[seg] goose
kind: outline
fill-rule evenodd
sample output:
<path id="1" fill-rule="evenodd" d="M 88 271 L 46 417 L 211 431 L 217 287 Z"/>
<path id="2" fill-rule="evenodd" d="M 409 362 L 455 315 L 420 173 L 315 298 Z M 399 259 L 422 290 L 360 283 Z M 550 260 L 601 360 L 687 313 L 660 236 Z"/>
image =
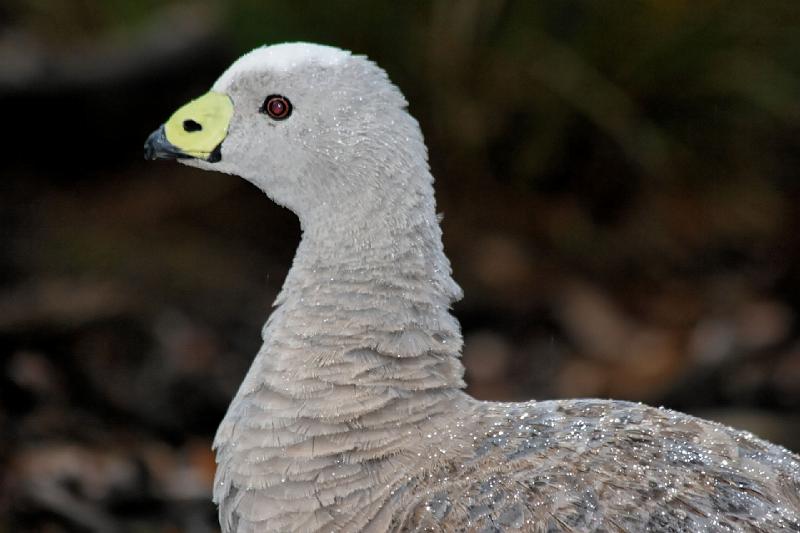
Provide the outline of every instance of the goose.
<path id="1" fill-rule="evenodd" d="M 449 309 L 462 295 L 445 254 L 423 136 L 401 93 L 380 67 L 363 56 L 329 46 L 306 43 L 286 43 L 257 48 L 236 60 L 204 95 L 181 107 L 145 141 L 146 159 L 176 159 L 191 166 L 241 176 L 298 216 L 303 234 L 291 268 L 262 332 L 263 343 L 220 425 L 213 444 L 218 464 L 213 492 L 223 532 L 481 531 L 582 532 L 800 532 L 800 456 L 751 434 L 682 413 L 626 401 L 587 399 L 506 403 L 479 401 L 465 394 L 461 328 Z"/>

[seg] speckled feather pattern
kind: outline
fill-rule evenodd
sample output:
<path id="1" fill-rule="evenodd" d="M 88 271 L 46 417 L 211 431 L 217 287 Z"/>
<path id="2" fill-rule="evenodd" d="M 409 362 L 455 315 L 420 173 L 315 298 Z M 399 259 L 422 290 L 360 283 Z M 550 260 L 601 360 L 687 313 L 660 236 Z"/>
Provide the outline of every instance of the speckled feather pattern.
<path id="1" fill-rule="evenodd" d="M 800 525 L 800 462 L 788 452 L 751 435 L 676 412 L 627 402 L 600 400 L 573 400 L 504 404 L 466 402 L 472 406 L 467 420 L 443 427 L 433 438 L 457 439 L 468 449 L 464 461 L 444 462 L 412 483 L 400 506 L 405 510 L 393 521 L 392 530 L 462 531 L 677 532 L 799 531 Z"/>
<path id="2" fill-rule="evenodd" d="M 263 332 L 264 342 L 214 439 L 218 463 L 214 496 L 224 533 L 283 531 L 314 532 L 398 531 L 675 532 L 800 531 L 800 462 L 796 455 L 744 432 L 668 410 L 619 401 L 573 400 L 502 404 L 476 401 L 464 393 L 460 327 L 448 309 L 461 295 L 443 251 L 426 151 L 419 128 L 406 109 L 406 102 L 381 69 L 364 58 L 318 45 L 288 44 L 258 49 L 230 67 L 213 88 L 231 96 L 235 111 L 220 163 L 190 162 L 197 166 L 243 176 L 299 215 L 304 235 L 283 289 Z M 255 112 L 268 93 L 286 95 L 294 105 L 293 117 L 277 125 Z"/>

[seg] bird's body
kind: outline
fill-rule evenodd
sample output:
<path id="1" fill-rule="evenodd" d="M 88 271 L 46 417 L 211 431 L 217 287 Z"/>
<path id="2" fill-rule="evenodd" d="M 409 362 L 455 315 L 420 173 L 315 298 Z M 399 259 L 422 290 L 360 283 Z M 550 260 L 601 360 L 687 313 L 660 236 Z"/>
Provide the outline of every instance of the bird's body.
<path id="1" fill-rule="evenodd" d="M 444 253 L 424 144 L 417 124 L 405 110 L 405 100 L 378 67 L 360 56 L 318 45 L 290 44 L 260 48 L 236 62 L 215 84 L 213 94 L 229 97 L 234 112 L 221 144 L 178 145 L 162 132 L 150 140 L 151 155 L 206 154 L 190 163 L 243 176 L 299 215 L 304 235 L 274 312 L 263 330 L 264 342 L 214 439 L 219 464 L 214 492 L 223 532 L 310 531 L 661 531 L 800 531 L 800 459 L 786 450 L 733 429 L 676 412 L 625 402 L 602 400 L 572 400 L 518 403 L 479 402 L 464 394 L 460 328 L 448 308 L 461 294 Z M 224 117 L 227 104 L 201 113 L 190 105 L 175 114 L 182 120 L 204 116 Z"/>

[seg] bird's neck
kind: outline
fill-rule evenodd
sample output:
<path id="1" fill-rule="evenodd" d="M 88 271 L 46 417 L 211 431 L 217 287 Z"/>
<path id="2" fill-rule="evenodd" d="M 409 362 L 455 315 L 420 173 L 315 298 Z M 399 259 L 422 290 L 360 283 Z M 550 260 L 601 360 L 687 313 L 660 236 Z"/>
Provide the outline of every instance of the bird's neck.
<path id="1" fill-rule="evenodd" d="M 451 303 L 460 297 L 461 290 L 451 277 L 450 265 L 444 253 L 431 191 L 420 196 L 422 205 L 412 206 L 402 224 L 385 225 L 349 223 L 352 229 L 322 225 L 317 228 L 304 227 L 304 235 L 274 311 L 263 330 L 264 343 L 229 410 L 225 422 L 257 412 L 260 422 L 288 428 L 298 420 L 365 428 L 416 422 L 437 411 L 436 406 L 459 396 L 464 384 L 460 354 L 462 342 L 459 324 L 449 311 Z M 264 446 L 279 446 L 288 441 L 273 433 Z M 312 437 L 305 424 L 301 434 L 295 435 L 291 442 Z M 217 438 L 226 437 L 223 423 Z M 363 432 L 366 441 L 374 438 Z"/>
<path id="2" fill-rule="evenodd" d="M 327 224 L 317 231 L 306 230 L 277 303 L 278 307 L 264 329 L 264 372 L 259 379 L 280 393 L 303 401 L 312 389 L 343 400 L 346 391 L 355 396 L 367 394 L 374 398 L 432 392 L 463 388 L 463 368 L 460 362 L 461 338 L 459 324 L 450 312 L 450 304 L 462 294 L 450 275 L 450 265 L 442 249 L 441 234 L 431 200 L 428 212 L 416 205 L 414 217 L 392 226 L 366 223 L 345 228 Z M 319 413 L 306 413 L 324 418 L 331 405 L 324 405 Z"/>
<path id="3" fill-rule="evenodd" d="M 218 463 L 214 501 L 221 502 L 235 491 L 252 490 L 247 497 L 259 500 L 259 517 L 277 521 L 276 530 L 302 519 L 317 520 L 325 507 L 324 516 L 364 524 L 419 463 L 458 455 L 439 435 L 454 430 L 454 413 L 468 412 L 470 403 L 464 393 L 460 327 L 448 308 L 462 293 L 450 276 L 450 266 L 444 254 L 429 179 L 416 196 L 418 205 L 409 205 L 389 223 L 374 223 L 376 213 L 313 226 L 304 222 L 304 235 L 274 311 L 263 330 L 264 343 L 221 424 L 215 440 Z M 372 487 L 375 479 L 381 479 L 381 488 Z M 372 488 L 363 499 L 365 485 Z"/>

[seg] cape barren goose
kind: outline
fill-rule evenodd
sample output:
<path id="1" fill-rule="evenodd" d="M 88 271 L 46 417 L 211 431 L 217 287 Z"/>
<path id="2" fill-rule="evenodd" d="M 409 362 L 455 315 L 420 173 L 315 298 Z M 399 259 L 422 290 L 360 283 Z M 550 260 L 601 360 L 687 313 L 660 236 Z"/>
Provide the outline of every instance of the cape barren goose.
<path id="1" fill-rule="evenodd" d="M 588 399 L 499 403 L 477 401 L 464 393 L 460 327 L 448 309 L 461 295 L 443 250 L 425 144 L 417 123 L 406 110 L 407 102 L 382 69 L 364 57 L 327 46 L 295 43 L 261 47 L 241 57 L 218 79 L 209 93 L 183 106 L 146 141 L 146 158 L 175 158 L 197 167 L 242 176 L 299 217 L 303 234 L 293 264 L 263 332 L 263 344 L 219 428 L 214 444 L 218 463 L 214 496 L 223 532 L 308 531 L 414 531 L 669 532 L 800 531 L 800 458 L 785 449 L 723 425 L 668 410 L 620 401 Z"/>

